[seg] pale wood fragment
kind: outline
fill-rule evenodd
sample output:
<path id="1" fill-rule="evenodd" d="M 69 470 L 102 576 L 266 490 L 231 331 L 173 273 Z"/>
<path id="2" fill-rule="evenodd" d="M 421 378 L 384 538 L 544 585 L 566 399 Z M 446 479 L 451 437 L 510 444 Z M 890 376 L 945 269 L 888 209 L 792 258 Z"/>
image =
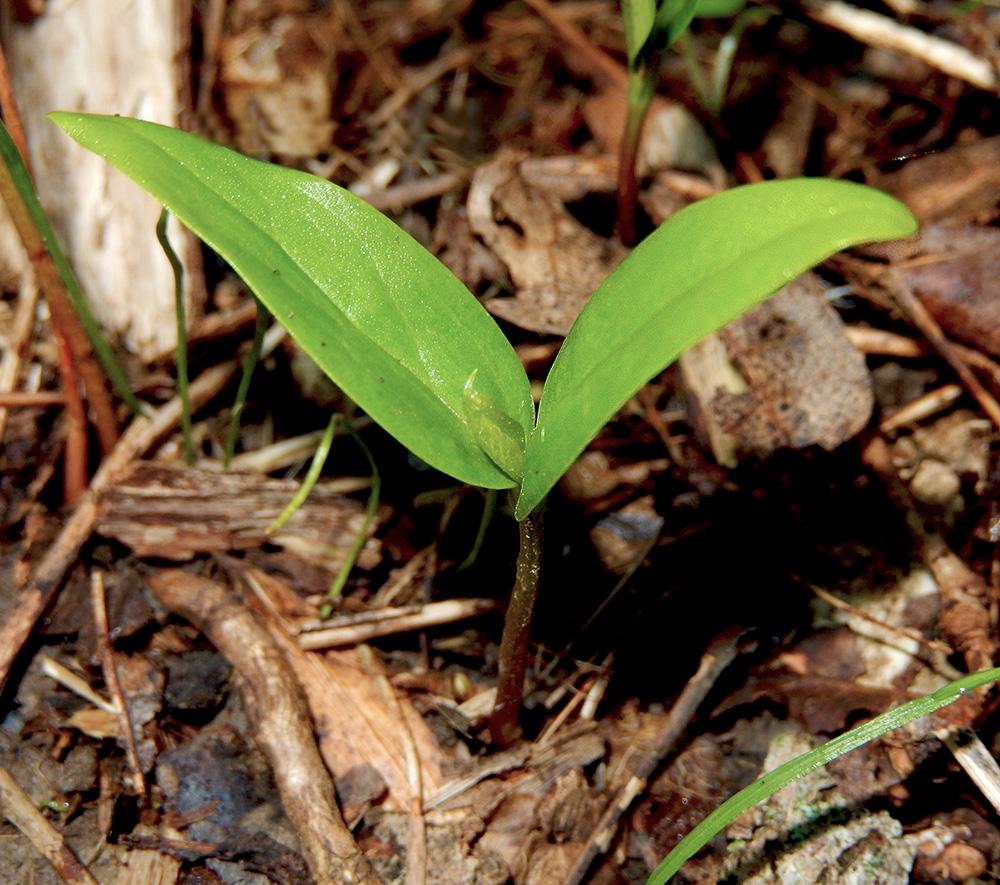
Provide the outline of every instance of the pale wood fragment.
<path id="1" fill-rule="evenodd" d="M 22 111 L 35 179 L 43 203 L 99 320 L 147 357 L 174 345 L 175 338 L 173 273 L 154 236 L 160 205 L 98 156 L 76 145 L 44 116 L 52 110 L 128 115 L 175 126 L 184 103 L 180 85 L 187 81 L 182 67 L 189 33 L 191 4 L 177 0 L 76 0 L 70 3 L 50 3 L 45 13 L 29 24 L 9 23 L 4 36 L 13 85 Z M 184 247 L 177 249 L 187 267 L 188 297 L 199 301 L 204 296 L 197 288 L 198 249 L 187 234 Z M 178 244 L 179 227 L 172 225 L 172 240 Z"/>

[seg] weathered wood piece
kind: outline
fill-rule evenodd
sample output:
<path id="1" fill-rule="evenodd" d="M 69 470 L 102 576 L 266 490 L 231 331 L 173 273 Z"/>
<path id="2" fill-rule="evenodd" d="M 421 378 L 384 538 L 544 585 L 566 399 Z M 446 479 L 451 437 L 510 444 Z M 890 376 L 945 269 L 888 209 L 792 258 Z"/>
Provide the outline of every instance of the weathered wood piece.
<path id="1" fill-rule="evenodd" d="M 154 235 L 160 205 L 99 157 L 76 145 L 44 117 L 51 110 L 66 110 L 131 116 L 175 126 L 184 103 L 181 88 L 187 77 L 181 66 L 188 53 L 190 4 L 173 0 L 80 0 L 76 2 L 48 4 L 47 11 L 30 23 L 13 23 L 3 35 L 14 89 L 23 116 L 33 173 L 45 208 L 98 319 L 112 332 L 123 334 L 129 346 L 150 358 L 175 343 L 173 272 Z M 171 236 L 184 262 L 196 267 L 198 249 L 178 247 L 178 229 Z M 200 275 L 187 273 L 189 288 Z M 191 289 L 187 295 L 197 300 L 202 294 Z"/>

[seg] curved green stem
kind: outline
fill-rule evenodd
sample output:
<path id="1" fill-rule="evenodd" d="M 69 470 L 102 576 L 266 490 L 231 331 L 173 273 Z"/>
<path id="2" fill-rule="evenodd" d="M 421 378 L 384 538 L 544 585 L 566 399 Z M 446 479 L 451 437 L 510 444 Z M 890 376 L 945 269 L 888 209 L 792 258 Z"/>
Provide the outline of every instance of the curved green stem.
<path id="1" fill-rule="evenodd" d="M 239 431 L 241 415 L 246 402 L 254 370 L 260 358 L 264 337 L 271 314 L 261 301 L 255 298 L 257 305 L 255 332 L 251 348 L 243 361 L 243 371 L 232 410 L 223 459 L 223 468 L 228 469 L 232 460 Z"/>
<path id="2" fill-rule="evenodd" d="M 167 232 L 167 225 L 170 213 L 163 207 L 156 228 L 156 236 L 172 268 L 175 284 L 175 313 L 177 332 L 177 353 L 176 357 L 177 391 L 182 405 L 181 426 L 185 463 L 189 466 L 193 465 L 195 458 L 192 440 L 192 421 L 188 382 L 186 319 L 183 288 L 184 268 L 169 240 Z"/>

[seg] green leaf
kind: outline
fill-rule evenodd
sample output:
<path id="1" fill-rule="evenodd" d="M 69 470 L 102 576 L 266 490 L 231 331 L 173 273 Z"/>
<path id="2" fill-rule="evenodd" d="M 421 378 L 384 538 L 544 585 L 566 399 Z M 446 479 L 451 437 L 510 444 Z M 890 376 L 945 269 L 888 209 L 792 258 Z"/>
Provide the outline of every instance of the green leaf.
<path id="1" fill-rule="evenodd" d="M 904 205 L 884 194 L 854 183 L 816 179 L 797 179 L 740 186 L 689 206 L 659 227 L 599 287 L 573 326 L 550 372 L 542 394 L 537 424 L 527 439 L 522 487 L 515 514 L 520 519 L 532 510 L 613 414 L 647 381 L 661 371 L 683 351 L 834 252 L 860 242 L 903 237 L 916 231 L 916 222 Z"/>
<path id="2" fill-rule="evenodd" d="M 809 752 L 787 762 L 762 777 L 729 799 L 697 825 L 670 853 L 651 876 L 645 885 L 664 885 L 686 862 L 726 826 L 750 808 L 801 776 L 878 737 L 929 714 L 955 701 L 967 691 L 976 689 L 1000 679 L 1000 667 L 965 676 L 926 696 L 907 702 L 856 727 Z"/>
<path id="3" fill-rule="evenodd" d="M 465 482 L 496 489 L 517 485 L 483 450 L 467 420 L 464 388 L 468 377 L 478 370 L 477 389 L 528 433 L 534 420 L 528 378 L 500 329 L 471 294 L 437 259 L 380 213 L 346 191 L 314 176 L 254 160 L 177 130 L 125 118 L 53 112 L 49 117 L 80 144 L 98 153 L 148 191 L 232 265 L 258 297 L 327 374 L 378 423 L 427 463 Z"/>

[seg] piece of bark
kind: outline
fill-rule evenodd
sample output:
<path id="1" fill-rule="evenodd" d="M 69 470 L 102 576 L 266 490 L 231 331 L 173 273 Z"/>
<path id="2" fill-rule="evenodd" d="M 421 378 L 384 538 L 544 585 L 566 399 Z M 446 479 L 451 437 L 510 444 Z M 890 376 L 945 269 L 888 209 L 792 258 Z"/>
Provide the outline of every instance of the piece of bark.
<path id="1" fill-rule="evenodd" d="M 804 275 L 764 302 L 681 356 L 682 378 L 695 399 L 716 459 L 722 464 L 732 466 L 741 452 L 765 456 L 781 448 L 802 449 L 816 444 L 830 451 L 860 431 L 869 421 L 874 401 L 864 357 L 847 341 L 841 320 L 829 305 L 815 274 Z"/>
<path id="2" fill-rule="evenodd" d="M 253 724 L 256 741 L 270 761 L 286 813 L 297 829 L 304 855 L 317 885 L 352 883 L 380 885 L 380 879 L 354 841 L 337 808 L 334 786 L 315 744 L 306 697 L 285 655 L 250 611 L 235 600 L 222 585 L 180 570 L 158 572 L 149 578 L 149 586 L 165 606 L 200 628 L 233 666 L 235 680 L 246 701 L 247 713 Z"/>
<path id="3" fill-rule="evenodd" d="M 491 313 L 519 327 L 544 334 L 566 335 L 591 294 L 628 253 L 617 241 L 600 237 L 575 219 L 558 199 L 527 183 L 521 175 L 519 157 L 508 152 L 477 169 L 471 186 L 467 206 L 470 226 L 507 266 L 516 290 L 514 297 L 490 299 L 485 305 Z"/>
<path id="4" fill-rule="evenodd" d="M 100 500 L 97 530 L 99 534 L 119 540 L 141 557 L 154 557 L 183 562 L 203 553 L 251 550 L 269 544 L 283 547 L 308 562 L 335 572 L 363 527 L 364 506 L 329 490 L 321 481 L 282 529 L 270 535 L 266 531 L 299 488 L 299 482 L 249 474 L 221 473 L 156 462 L 134 462 Z M 368 528 L 369 537 L 359 556 L 357 565 L 368 570 L 380 562 L 380 543 L 371 536 L 388 513 L 385 507 Z"/>
<path id="5" fill-rule="evenodd" d="M 409 789 L 407 772 L 396 704 L 390 710 L 383 701 L 376 687 L 371 667 L 361 661 L 356 649 L 320 653 L 302 649 L 282 622 L 281 614 L 270 602 L 282 580 L 252 567 L 240 575 L 255 590 L 246 600 L 287 657 L 305 691 L 315 724 L 321 755 L 337 780 L 354 776 L 361 767 L 376 771 L 389 790 L 382 807 L 402 810 Z M 421 767 L 421 779 L 425 794 L 435 793 L 442 781 L 442 755 L 438 743 L 411 703 L 398 699 L 407 727 L 413 737 Z M 243 571 L 237 566 L 232 573 Z"/>
<path id="6" fill-rule="evenodd" d="M 124 115 L 176 126 L 188 76 L 183 67 L 190 30 L 190 4 L 173 0 L 79 0 L 71 3 L 50 4 L 46 12 L 29 24 L 11 23 L 4 36 L 12 82 L 22 112 L 35 180 L 43 204 L 98 319 L 146 358 L 176 344 L 173 271 L 154 234 L 161 205 L 98 156 L 75 144 L 44 116 L 54 109 Z M 170 236 L 186 267 L 187 298 L 194 304 L 202 303 L 199 245 L 174 222 Z"/>

